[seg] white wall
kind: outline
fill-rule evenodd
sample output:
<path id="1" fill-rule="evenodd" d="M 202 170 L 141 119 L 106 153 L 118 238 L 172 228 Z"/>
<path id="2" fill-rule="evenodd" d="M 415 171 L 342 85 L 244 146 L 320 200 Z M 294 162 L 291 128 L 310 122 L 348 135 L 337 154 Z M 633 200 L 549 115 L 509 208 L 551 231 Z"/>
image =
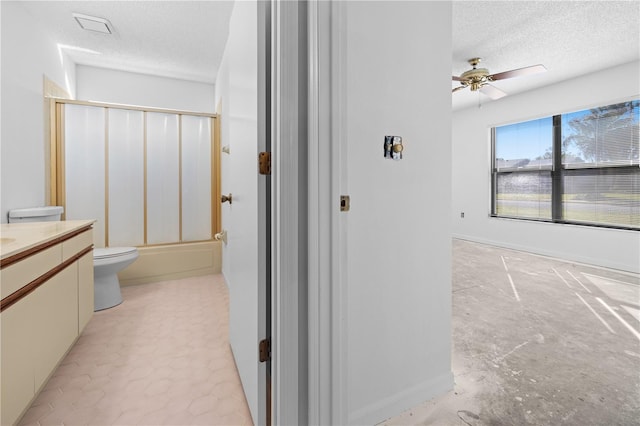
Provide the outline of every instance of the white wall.
<path id="1" fill-rule="evenodd" d="M 235 2 L 231 18 L 229 35 L 216 83 L 216 105 L 221 101 L 221 146 L 230 146 L 230 154 L 221 153 L 221 189 L 223 194 L 233 193 L 233 204 L 222 204 L 222 227 L 228 232 L 228 243 L 223 246 L 223 273 L 229 289 L 229 338 L 247 400 L 254 422 L 258 423 L 258 404 L 265 403 L 259 399 L 258 382 L 259 363 L 258 358 L 258 320 L 260 310 L 258 296 L 258 184 L 257 164 L 258 142 L 257 118 L 258 110 L 257 74 L 258 70 L 257 3 L 253 1 Z"/>
<path id="2" fill-rule="evenodd" d="M 1 61 L 2 65 L 1 86 L 1 181 L 0 222 L 6 223 L 8 209 L 45 205 L 45 152 L 46 146 L 44 125 L 46 120 L 43 98 L 43 77 L 45 76 L 68 91 L 71 96 L 75 96 L 75 64 L 57 50 L 56 41 L 43 32 L 23 9 L 20 2 L 10 2 L 2 1 L 0 5 L 1 9 Z"/>
<path id="3" fill-rule="evenodd" d="M 77 99 L 85 100 L 170 109 L 212 113 L 215 112 L 214 93 L 214 85 L 205 83 L 156 76 L 82 65 L 78 65 L 76 69 L 77 85 Z"/>
<path id="4" fill-rule="evenodd" d="M 473 107 L 453 114 L 453 208 L 452 212 L 453 230 L 455 237 L 493 244 L 626 271 L 640 272 L 640 233 L 636 231 L 615 230 L 602 228 L 489 218 L 491 190 L 490 169 L 490 130 L 492 126 L 521 121 L 598 106 L 608 105 L 640 94 L 640 63 L 634 62 L 519 95 L 509 96 L 497 101 L 488 101 L 481 108 Z M 465 212 L 465 218 L 460 217 L 461 212 Z"/>
<path id="5" fill-rule="evenodd" d="M 337 117 L 343 127 L 339 150 L 343 159 L 340 192 L 351 196 L 351 210 L 337 215 L 344 227 L 338 232 L 346 248 L 339 256 L 345 274 L 341 285 L 339 326 L 342 330 L 342 346 L 346 362 L 343 366 L 344 394 L 338 396 L 345 412 L 340 424 L 375 424 L 451 389 L 453 384 L 450 361 L 451 351 L 451 228 L 450 213 L 451 117 L 449 88 L 451 65 L 451 2 L 344 2 L 343 41 L 337 41 L 345 49 L 338 60 L 344 84 L 336 93 L 341 99 Z M 384 135 L 403 136 L 404 148 L 402 161 L 383 159 Z"/>

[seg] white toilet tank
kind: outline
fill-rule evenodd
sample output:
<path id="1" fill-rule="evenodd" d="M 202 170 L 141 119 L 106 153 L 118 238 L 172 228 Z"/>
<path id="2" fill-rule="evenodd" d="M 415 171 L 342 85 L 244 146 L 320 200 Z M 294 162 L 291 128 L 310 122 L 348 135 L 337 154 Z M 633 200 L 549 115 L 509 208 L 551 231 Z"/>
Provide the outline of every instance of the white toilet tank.
<path id="1" fill-rule="evenodd" d="M 59 206 L 45 206 L 41 207 L 37 207 L 10 210 L 8 216 L 8 223 L 29 222 L 59 221 L 63 212 L 63 207 Z"/>

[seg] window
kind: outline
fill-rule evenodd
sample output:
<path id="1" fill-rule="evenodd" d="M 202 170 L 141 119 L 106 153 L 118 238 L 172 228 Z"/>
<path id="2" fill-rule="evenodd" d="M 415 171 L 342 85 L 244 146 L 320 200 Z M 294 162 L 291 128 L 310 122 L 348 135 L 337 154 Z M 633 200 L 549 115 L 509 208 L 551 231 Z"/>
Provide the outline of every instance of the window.
<path id="1" fill-rule="evenodd" d="M 500 127 L 495 129 L 494 145 L 495 155 L 494 167 L 495 173 L 494 185 L 495 203 L 495 214 L 502 216 L 538 219 L 551 219 L 551 182 L 552 160 L 551 152 L 553 143 L 553 125 L 551 117 L 537 120 Z"/>
<path id="2" fill-rule="evenodd" d="M 492 216 L 635 229 L 640 229 L 640 149 L 639 134 L 640 100 L 627 102 L 493 128 L 492 134 Z"/>

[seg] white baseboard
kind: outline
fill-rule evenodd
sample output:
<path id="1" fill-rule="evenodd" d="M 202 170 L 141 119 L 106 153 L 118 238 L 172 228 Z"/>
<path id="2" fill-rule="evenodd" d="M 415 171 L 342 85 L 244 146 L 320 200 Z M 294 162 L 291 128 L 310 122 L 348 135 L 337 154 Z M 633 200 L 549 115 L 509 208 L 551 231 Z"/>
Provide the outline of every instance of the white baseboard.
<path id="1" fill-rule="evenodd" d="M 453 373 L 450 371 L 446 373 L 402 391 L 353 412 L 349 417 L 348 423 L 354 425 L 370 425 L 380 423 L 390 418 L 401 414 L 405 411 L 441 395 L 454 388 Z"/>
<path id="2" fill-rule="evenodd" d="M 630 265 L 620 262 L 609 261 L 605 259 L 597 258 L 591 258 L 587 256 L 582 256 L 564 252 L 558 252 L 551 250 L 547 250 L 505 242 L 454 233 L 451 238 L 485 244 L 510 249 L 526 252 L 532 254 L 560 259 L 569 262 L 577 263 L 592 267 L 597 267 L 616 270 L 616 272 L 627 274 L 636 274 L 640 273 L 640 262 L 635 270 L 630 270 Z"/>

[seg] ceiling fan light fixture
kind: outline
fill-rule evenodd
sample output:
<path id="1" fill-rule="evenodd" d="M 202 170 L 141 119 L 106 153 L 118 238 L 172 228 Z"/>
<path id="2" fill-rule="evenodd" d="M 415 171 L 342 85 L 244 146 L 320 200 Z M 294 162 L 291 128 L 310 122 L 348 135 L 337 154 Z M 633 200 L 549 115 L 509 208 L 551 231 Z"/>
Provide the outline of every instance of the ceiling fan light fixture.
<path id="1" fill-rule="evenodd" d="M 107 34 L 112 34 L 113 32 L 111 23 L 107 19 L 76 13 L 72 13 L 72 15 L 81 28 L 85 30 Z"/>

